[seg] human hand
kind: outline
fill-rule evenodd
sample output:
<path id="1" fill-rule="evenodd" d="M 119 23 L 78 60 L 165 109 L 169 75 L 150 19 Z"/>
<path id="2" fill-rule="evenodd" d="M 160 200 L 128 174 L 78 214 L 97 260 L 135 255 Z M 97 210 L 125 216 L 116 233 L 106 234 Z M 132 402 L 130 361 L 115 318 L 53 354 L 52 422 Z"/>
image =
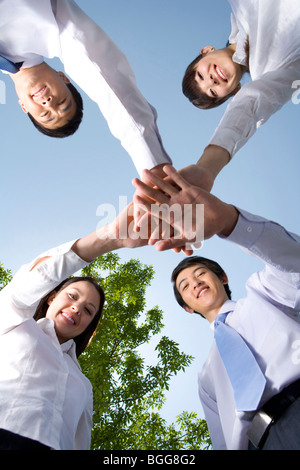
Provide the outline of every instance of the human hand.
<path id="1" fill-rule="evenodd" d="M 155 229 L 151 234 L 149 240 L 149 244 L 154 244 L 158 241 L 156 247 L 158 251 L 173 249 L 178 252 L 184 246 L 183 250 L 187 254 L 192 254 L 191 244 L 210 238 L 216 234 L 222 234 L 228 236 L 235 226 L 238 216 L 238 212 L 234 207 L 223 202 L 205 190 L 186 181 L 179 172 L 169 165 L 163 169 L 168 176 L 168 180 L 159 178 L 145 170 L 143 176 L 143 181 L 136 178 L 133 180 L 133 184 L 138 190 L 134 198 L 134 202 L 145 207 L 152 217 L 159 218 L 174 228 L 175 234 L 167 239 L 162 239 Z"/>
<path id="2" fill-rule="evenodd" d="M 133 248 L 147 245 L 149 236 L 148 228 L 142 230 L 138 233 L 133 230 L 133 203 L 131 203 L 110 223 L 104 226 L 98 224 L 96 231 L 75 241 L 71 249 L 80 257 L 87 262 L 91 262 L 96 258 L 106 253 L 122 248 Z"/>
<path id="3" fill-rule="evenodd" d="M 207 191 L 211 191 L 214 183 L 214 178 L 211 172 L 206 168 L 200 164 L 192 164 L 177 171 L 186 181 L 192 185 L 199 187 Z"/>
<path id="4" fill-rule="evenodd" d="M 200 186 L 209 191 L 213 185 L 214 179 L 210 171 L 200 165 L 192 164 L 178 171 L 191 185 Z M 152 200 L 144 193 L 140 193 L 140 189 L 137 187 L 133 200 L 134 202 L 134 230 L 138 232 L 140 224 L 144 226 L 149 217 L 143 205 L 138 202 L 148 199 L 149 203 L 156 203 Z M 160 165 L 149 171 L 150 173 L 162 179 L 166 179 L 171 184 L 175 183 L 168 176 L 164 169 L 169 167 L 172 165 L 166 165 L 164 166 Z M 182 250 L 187 255 L 193 254 L 192 245 L 186 242 L 183 246 L 174 242 L 176 241 L 172 236 L 173 244 L 172 249 L 178 253 Z M 163 231 L 160 225 L 157 230 L 153 231 L 150 243 L 153 243 L 154 237 L 158 237 L 158 230 Z M 148 179 L 146 184 L 149 186 L 155 185 Z M 194 241 L 193 247 L 200 247 L 196 240 Z M 164 235 L 166 236 L 167 230 L 165 226 Z M 163 244 L 158 244 L 157 248 L 159 249 Z M 144 178 L 144 173 L 141 179 L 142 182 Z M 138 196 L 142 196 L 140 200 Z M 197 207 L 193 210 L 197 211 Z M 169 232 L 173 229 L 169 228 Z M 153 224 L 153 217 L 152 219 L 152 226 Z M 180 232 L 177 235 L 179 236 Z M 172 235 L 176 236 L 176 234 Z"/>
<path id="5" fill-rule="evenodd" d="M 133 230 L 138 231 L 139 229 L 139 225 L 145 223 L 145 219 L 148 217 L 143 208 L 137 204 L 134 204 L 134 223 Z M 158 177 L 163 179 L 167 176 L 163 169 L 165 167 L 169 165 L 161 164 L 149 170 L 150 173 Z M 134 197 L 140 194 L 139 193 L 138 188 L 135 192 L 133 199 L 133 200 L 137 199 Z M 141 180 L 143 180 L 143 176 L 142 174 Z M 146 197 L 145 194 L 144 197 Z"/>
<path id="6" fill-rule="evenodd" d="M 134 228 L 134 205 L 132 201 L 127 207 L 120 212 L 113 222 L 98 230 L 98 237 L 103 239 L 108 238 L 114 241 L 115 244 L 114 249 L 123 248 L 133 248 L 147 246 L 150 234 L 148 226 L 145 219 L 144 223 L 139 226 L 137 231 Z"/>

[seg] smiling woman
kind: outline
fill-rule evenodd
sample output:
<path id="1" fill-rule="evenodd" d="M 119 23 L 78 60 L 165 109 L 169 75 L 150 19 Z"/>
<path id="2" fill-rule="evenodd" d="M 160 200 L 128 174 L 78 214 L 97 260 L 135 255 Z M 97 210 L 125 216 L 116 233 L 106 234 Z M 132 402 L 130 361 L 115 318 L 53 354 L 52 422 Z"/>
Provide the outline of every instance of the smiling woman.
<path id="1" fill-rule="evenodd" d="M 237 93 L 240 89 L 240 81 L 246 68 L 232 61 L 232 57 L 236 49 L 236 44 L 229 44 L 226 48 L 217 50 L 211 46 L 206 46 L 201 50 L 201 54 L 190 64 L 185 73 L 182 84 L 183 92 L 195 106 L 201 109 L 209 109 L 220 105 Z"/>
<path id="2" fill-rule="evenodd" d="M 76 352 L 77 358 L 83 352 L 89 343 L 95 331 L 101 317 L 105 296 L 103 290 L 93 278 L 89 277 L 73 277 L 63 281 L 57 288 L 49 293 L 41 300 L 34 316 L 36 322 L 42 318 L 49 318 L 53 320 L 56 334 L 61 344 L 73 337 L 76 344 Z"/>
<path id="3" fill-rule="evenodd" d="M 196 74 L 195 79 L 200 90 L 208 95 L 218 99 L 226 97 L 238 91 L 240 81 L 245 70 L 245 68 L 233 61 L 232 57 L 236 49 L 236 44 L 232 44 L 225 48 L 217 50 L 213 47 L 209 46 L 204 47 L 201 52 L 202 56 L 201 60 L 199 60 L 195 67 Z"/>
<path id="4" fill-rule="evenodd" d="M 59 246 L 48 251 L 22 267 L 7 286 L 0 293 L 0 450 L 11 450 L 32 449 L 37 446 L 43 450 L 89 450 L 90 446 L 93 409 L 93 392 L 91 383 L 82 372 L 77 359 L 87 346 L 95 331 L 101 316 L 104 300 L 104 294 L 101 288 L 93 278 L 85 277 L 70 277 L 99 256 L 122 247 L 128 248 L 147 245 L 147 240 L 131 237 L 132 217 L 128 206 L 111 224 L 77 240 Z M 123 235 L 122 239 L 118 239 L 119 229 Z M 128 238 L 123 237 L 128 231 Z"/>

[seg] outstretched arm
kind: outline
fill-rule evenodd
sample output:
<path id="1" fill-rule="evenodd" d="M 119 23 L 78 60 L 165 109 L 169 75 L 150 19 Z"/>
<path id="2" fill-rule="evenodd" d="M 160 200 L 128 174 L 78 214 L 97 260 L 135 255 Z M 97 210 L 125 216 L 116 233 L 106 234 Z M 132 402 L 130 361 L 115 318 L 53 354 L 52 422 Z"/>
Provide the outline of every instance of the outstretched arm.
<path id="1" fill-rule="evenodd" d="M 139 234 L 133 231 L 133 203 L 131 203 L 119 214 L 113 222 L 95 231 L 88 235 L 76 240 L 71 249 L 78 256 L 85 262 L 90 263 L 96 258 L 107 253 L 124 247 L 131 248 L 140 247 L 148 244 L 148 235 L 143 232 Z M 38 258 L 31 268 L 31 271 L 51 257 L 47 254 Z"/>
<path id="2" fill-rule="evenodd" d="M 72 250 L 82 259 L 88 262 L 92 262 L 96 258 L 106 253 L 122 248 L 132 248 L 144 246 L 148 244 L 148 235 L 143 232 L 137 234 L 133 229 L 133 202 L 122 211 L 112 223 L 76 241 L 72 247 Z"/>
<path id="3" fill-rule="evenodd" d="M 28 264 L 22 266 L 13 279 L 0 293 L 0 303 L 3 313 L 0 317 L 0 331 L 6 331 L 28 318 L 32 317 L 40 300 L 59 285 L 62 281 L 83 268 L 97 257 L 109 252 L 123 247 L 132 248 L 147 244 L 147 234 L 143 233 L 144 239 L 133 232 L 132 204 L 129 204 L 112 223 L 94 232 L 75 241 L 71 241 L 49 250 L 40 255 Z M 5 315 L 7 305 L 14 306 L 10 316 Z"/>
<path id="4" fill-rule="evenodd" d="M 126 57 L 114 42 L 75 2 L 67 0 L 61 0 L 55 3 L 55 15 L 60 32 L 61 59 L 64 64 L 66 73 L 96 103 L 107 122 L 111 132 L 121 143 L 132 159 L 139 175 L 144 168 L 151 169 L 161 164 L 165 164 L 171 161 L 163 146 L 157 123 L 157 113 L 154 107 L 150 104 L 139 90 L 134 73 Z"/>

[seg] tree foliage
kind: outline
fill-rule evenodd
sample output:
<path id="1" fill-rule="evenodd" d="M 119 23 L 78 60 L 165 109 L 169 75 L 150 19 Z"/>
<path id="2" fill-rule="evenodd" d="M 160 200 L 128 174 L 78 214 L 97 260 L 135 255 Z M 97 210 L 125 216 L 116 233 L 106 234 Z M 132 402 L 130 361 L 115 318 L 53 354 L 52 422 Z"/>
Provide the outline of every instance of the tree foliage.
<path id="1" fill-rule="evenodd" d="M 3 264 L 1 262 L 0 264 L 0 292 L 12 279 L 12 277 L 11 270 L 4 268 Z"/>
<path id="2" fill-rule="evenodd" d="M 179 351 L 178 345 L 171 339 L 161 334 L 163 327 L 163 312 L 156 306 L 146 311 L 145 293 L 153 278 L 154 272 L 151 266 L 142 265 L 140 261 L 133 259 L 121 265 L 118 255 L 111 253 L 99 258 L 83 270 L 83 274 L 96 277 L 103 287 L 106 295 L 106 303 L 101 324 L 89 347 L 81 357 L 81 365 L 84 372 L 92 382 L 94 391 L 94 424 L 92 436 L 92 445 L 93 449 L 154 450 L 180 450 L 209 448 L 210 442 L 205 421 L 198 418 L 196 414 L 184 412 L 170 425 L 158 414 L 165 401 L 165 391 L 168 390 L 171 377 L 189 366 L 193 358 Z M 147 364 L 141 353 L 141 346 L 150 341 L 155 335 L 158 339 L 155 349 L 155 363 Z M 100 278 L 99 272 L 106 274 Z"/>

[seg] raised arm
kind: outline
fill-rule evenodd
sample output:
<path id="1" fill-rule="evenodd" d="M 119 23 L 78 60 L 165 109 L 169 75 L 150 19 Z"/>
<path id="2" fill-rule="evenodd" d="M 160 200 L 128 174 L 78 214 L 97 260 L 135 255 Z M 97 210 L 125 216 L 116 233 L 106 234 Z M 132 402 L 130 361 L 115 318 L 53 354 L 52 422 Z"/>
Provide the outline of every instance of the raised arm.
<path id="1" fill-rule="evenodd" d="M 299 322 L 300 294 L 300 237 L 288 231 L 279 224 L 261 217 L 251 214 L 245 211 L 240 210 L 239 221 L 232 233 L 226 239 L 242 248 L 244 252 L 261 260 L 265 266 L 262 271 L 251 276 L 247 284 L 248 288 L 258 290 L 261 295 L 288 308 L 287 313 L 296 315 Z"/>
<path id="2" fill-rule="evenodd" d="M 220 172 L 230 161 L 233 157 L 247 142 L 264 123 L 286 103 L 295 96 L 295 89 L 292 85 L 296 82 L 299 77 L 300 69 L 300 60 L 288 68 L 266 73 L 259 79 L 254 80 L 244 85 L 227 106 L 226 110 L 209 143 L 196 163 L 180 170 L 180 173 L 192 184 L 198 185 L 209 191 L 212 189 L 215 179 Z"/>
<path id="3" fill-rule="evenodd" d="M 60 31 L 61 50 L 62 52 L 61 59 L 64 64 L 66 72 L 99 107 L 113 135 L 120 140 L 122 145 L 131 157 L 139 173 L 145 168 L 150 169 L 165 162 L 170 164 L 171 160 L 164 149 L 156 122 L 157 118 L 156 110 L 150 105 L 138 89 L 133 71 L 126 57 L 106 33 L 71 0 L 58 0 L 54 11 Z"/>
<path id="4" fill-rule="evenodd" d="M 72 247 L 72 250 L 82 259 L 87 262 L 92 262 L 95 258 L 112 251 L 122 248 L 132 248 L 144 246 L 148 244 L 148 234 L 142 231 L 139 235 L 133 231 L 133 202 L 128 207 L 124 209 L 112 223 L 103 227 L 88 235 L 77 240 Z"/>
<path id="5" fill-rule="evenodd" d="M 129 204 L 112 223 L 92 233 L 77 240 L 66 243 L 45 252 L 29 263 L 22 266 L 13 279 L 0 293 L 0 329 L 7 329 L 25 319 L 32 317 L 41 298 L 49 292 L 57 287 L 61 281 L 83 268 L 97 257 L 114 250 L 125 247 L 130 248 L 147 245 L 147 236 L 143 233 L 144 239 L 133 232 L 132 204 Z M 8 305 L 15 305 L 15 314 L 9 317 L 5 314 Z"/>

